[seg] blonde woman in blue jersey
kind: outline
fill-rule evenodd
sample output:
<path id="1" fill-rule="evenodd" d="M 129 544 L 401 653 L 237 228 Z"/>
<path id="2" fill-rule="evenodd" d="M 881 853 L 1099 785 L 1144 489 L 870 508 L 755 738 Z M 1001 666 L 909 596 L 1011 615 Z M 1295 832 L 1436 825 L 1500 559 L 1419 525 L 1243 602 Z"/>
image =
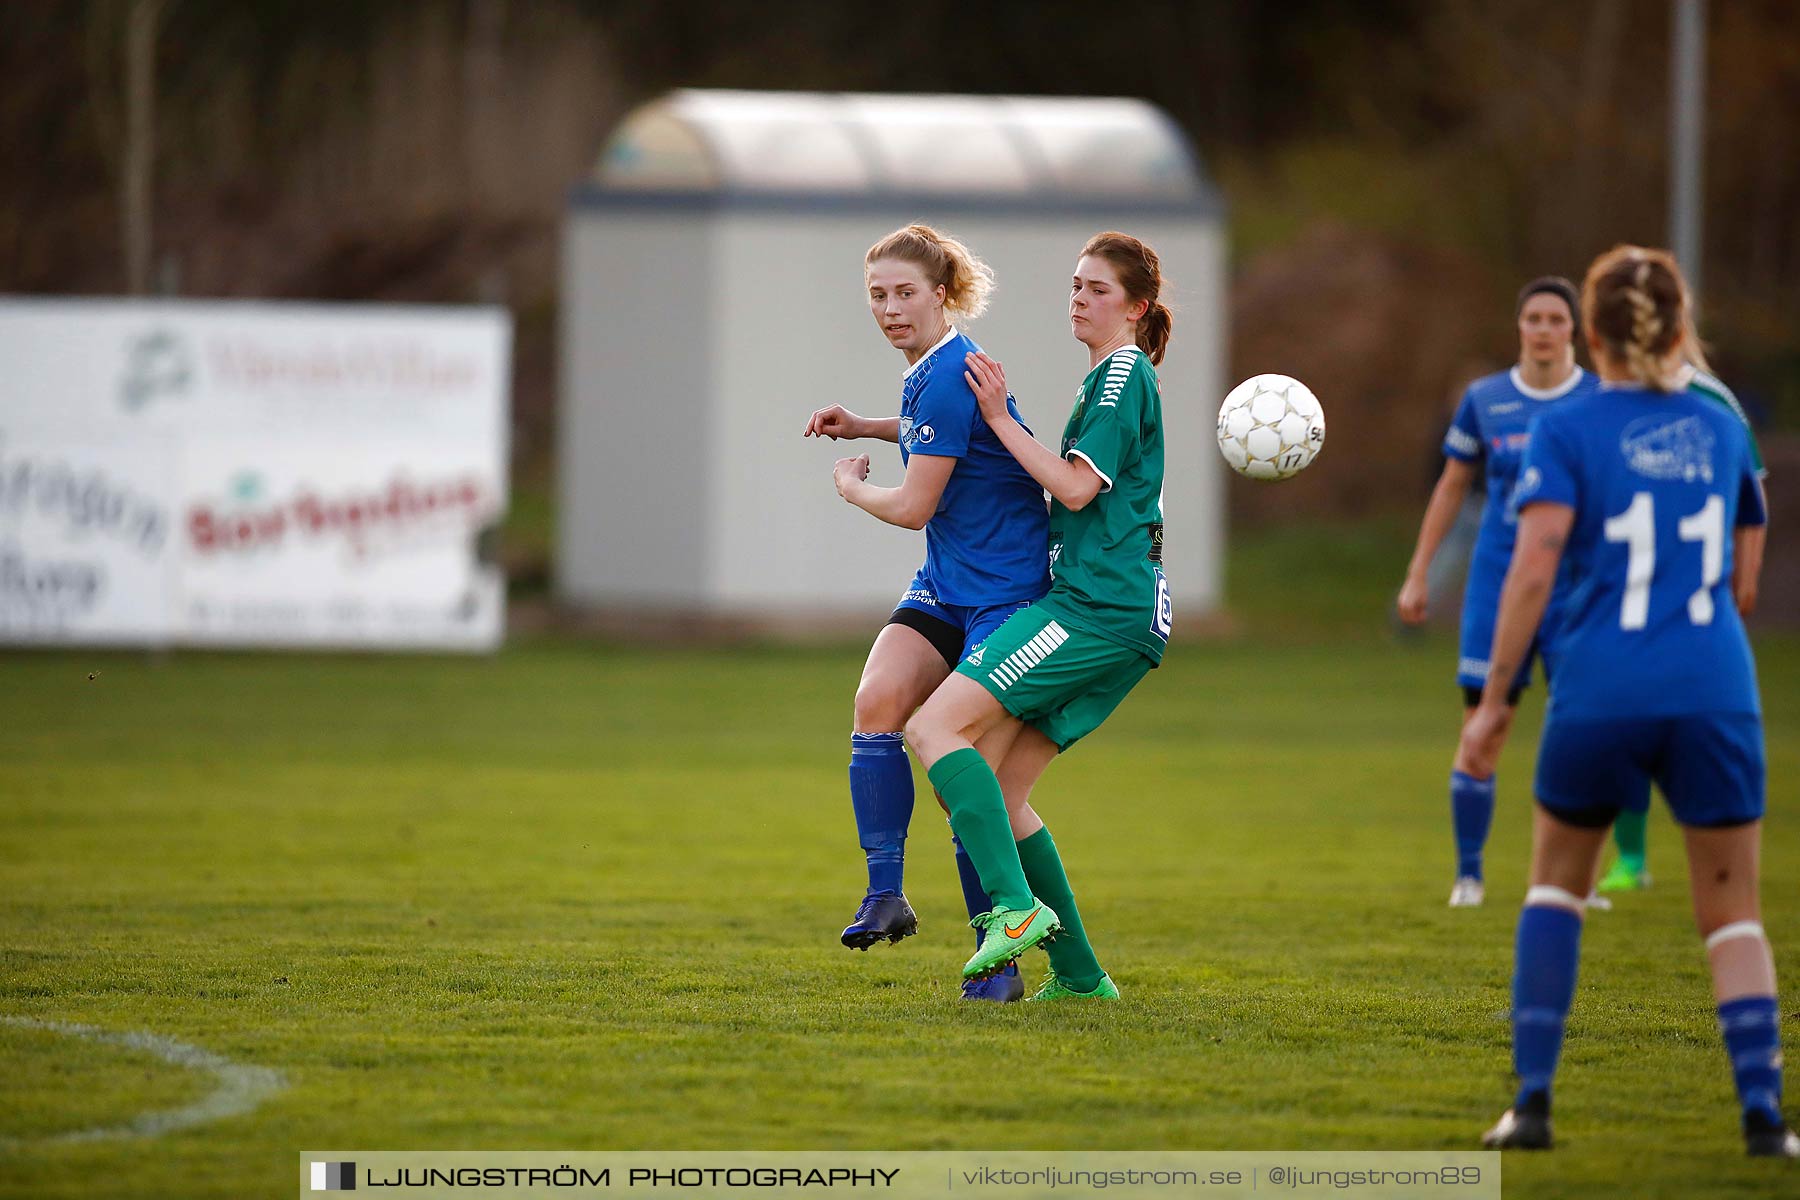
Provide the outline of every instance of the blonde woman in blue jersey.
<path id="1" fill-rule="evenodd" d="M 1622 812 L 1612 831 L 1617 854 L 1608 872 L 1600 878 L 1595 891 L 1602 894 L 1647 888 L 1652 880 L 1647 866 L 1647 814 Z M 1697 334 L 1690 324 L 1682 338 L 1683 356 L 1687 361 L 1683 376 L 1683 387 L 1728 409 L 1744 426 L 1750 442 L 1753 465 L 1760 480 L 1767 474 L 1754 431 L 1745 412 L 1730 389 L 1712 374 Z M 1734 594 L 1740 614 L 1747 617 L 1755 609 L 1763 550 L 1764 530 L 1760 527 L 1747 527 L 1740 535 L 1737 553 L 1741 567 Z"/>
<path id="2" fill-rule="evenodd" d="M 1587 273 L 1582 301 L 1588 341 L 1603 387 L 1537 418 L 1514 498 L 1519 528 L 1489 657 L 1491 670 L 1458 752 L 1474 769 L 1492 771 L 1510 721 L 1509 682 L 1524 663 L 1563 559 L 1574 577 L 1556 647 L 1557 671 L 1539 751 L 1530 885 L 1517 927 L 1512 1016 L 1517 1096 L 1482 1142 L 1500 1149 L 1542 1149 L 1551 1146 L 1551 1088 L 1574 995 L 1586 893 L 1610 826 L 1622 812 L 1643 810 L 1653 781 L 1684 831 L 1695 917 L 1710 965 L 1718 1018 L 1741 1108 L 1741 1132 L 1749 1155 L 1800 1159 L 1800 1140 L 1784 1123 L 1775 964 L 1760 918 L 1759 864 L 1767 778 L 1753 654 L 1738 609 L 1754 575 L 1753 549 L 1767 512 L 1750 441 L 1738 418 L 1695 387 L 1681 357 L 1691 327 L 1687 290 L 1673 258 L 1664 252 L 1623 245 L 1598 258 Z"/>
<path id="3" fill-rule="evenodd" d="M 886 524 L 925 531 L 926 557 L 870 651 L 855 697 L 849 775 L 852 806 L 868 870 L 868 890 L 840 941 L 862 951 L 883 940 L 893 943 L 916 932 L 916 917 L 902 890 L 905 842 L 914 806 L 913 779 L 902 730 L 906 721 L 966 654 L 1007 618 L 1048 590 L 1047 514 L 1041 490 L 985 423 L 964 374 L 964 359 L 980 348 L 952 323 L 981 315 L 993 284 L 992 272 L 961 243 L 927 226 L 914 223 L 876 242 L 865 255 L 865 284 L 871 313 L 887 342 L 906 357 L 898 417 L 864 418 L 836 404 L 811 414 L 804 435 L 896 442 L 905 474 L 896 488 L 869 483 L 869 455 L 839 459 L 833 477 L 841 497 Z M 965 999 L 1005 1001 L 1021 999 L 1024 988 L 1016 971 L 966 983 Z M 992 907 L 959 840 L 956 859 L 971 917 Z M 1009 396 L 1003 402 L 1011 420 L 1020 416 Z"/>
<path id="4" fill-rule="evenodd" d="M 1055 842 L 1029 802 L 1032 786 L 1052 759 L 1098 727 L 1164 654 L 1173 612 L 1161 566 L 1164 447 L 1159 386 L 1153 364 L 1161 361 L 1171 333 L 1171 313 L 1158 299 L 1163 282 L 1155 251 L 1131 235 L 1103 232 L 1083 247 L 1072 279 L 1069 306 L 1072 333 L 1088 350 L 1090 366 L 1056 452 L 1042 446 L 1009 413 L 1001 365 L 978 352 L 968 356 L 969 381 L 995 434 L 1051 497 L 1050 532 L 1054 584 L 1047 596 L 1014 615 L 964 659 L 906 726 L 908 739 L 950 812 L 952 825 L 974 862 L 994 908 L 974 919 L 987 936 L 962 971 L 976 980 L 1003 970 L 1034 945 L 1047 944 L 1051 969 L 1035 1001 L 1117 1000 L 1120 992 L 1094 956 Z M 992 748 L 1007 746 L 995 770 Z"/>

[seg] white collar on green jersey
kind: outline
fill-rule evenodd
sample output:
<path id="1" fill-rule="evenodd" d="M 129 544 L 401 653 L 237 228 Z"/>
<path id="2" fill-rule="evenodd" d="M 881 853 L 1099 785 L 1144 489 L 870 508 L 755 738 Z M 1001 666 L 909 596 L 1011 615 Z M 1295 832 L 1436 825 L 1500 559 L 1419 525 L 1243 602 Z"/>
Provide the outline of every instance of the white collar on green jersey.
<path id="1" fill-rule="evenodd" d="M 1552 400 L 1562 397 L 1572 390 L 1583 378 L 1583 369 L 1576 365 L 1564 381 L 1549 389 L 1538 389 L 1525 384 L 1520 368 L 1516 365 L 1511 368 L 1510 377 L 1513 386 L 1522 394 L 1534 400 Z"/>
<path id="2" fill-rule="evenodd" d="M 919 365 L 923 363 L 956 336 L 958 331 L 954 325 L 950 325 L 941 339 L 904 370 L 902 376 L 903 381 L 907 379 Z"/>

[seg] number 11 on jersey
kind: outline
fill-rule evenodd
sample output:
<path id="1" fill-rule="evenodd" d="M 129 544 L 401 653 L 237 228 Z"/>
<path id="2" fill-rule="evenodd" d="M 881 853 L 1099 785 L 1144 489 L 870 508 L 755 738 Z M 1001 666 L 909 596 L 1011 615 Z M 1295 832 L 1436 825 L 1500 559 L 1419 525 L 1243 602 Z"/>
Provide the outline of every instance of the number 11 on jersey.
<path id="1" fill-rule="evenodd" d="M 1653 494 L 1639 491 L 1624 512 L 1607 519 L 1603 528 L 1606 541 L 1627 545 L 1626 585 L 1621 605 L 1620 626 L 1623 631 L 1638 630 L 1647 625 L 1650 586 L 1655 570 L 1655 521 Z M 1715 608 L 1711 591 L 1722 575 L 1724 540 L 1724 501 L 1721 495 L 1710 495 L 1698 511 L 1680 519 L 1677 529 L 1680 540 L 1702 544 L 1702 579 L 1699 589 L 1689 597 L 1687 606 L 1690 623 L 1703 626 L 1712 623 Z"/>

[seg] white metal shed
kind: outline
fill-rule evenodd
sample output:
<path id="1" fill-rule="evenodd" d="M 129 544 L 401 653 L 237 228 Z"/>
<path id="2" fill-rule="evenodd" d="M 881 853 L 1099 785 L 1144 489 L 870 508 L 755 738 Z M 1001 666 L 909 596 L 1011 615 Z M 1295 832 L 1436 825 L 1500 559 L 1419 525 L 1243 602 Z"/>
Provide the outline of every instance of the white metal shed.
<path id="1" fill-rule="evenodd" d="M 1042 441 L 1054 445 L 1088 360 L 1067 329 L 1066 285 L 1080 246 L 1093 232 L 1116 227 L 1148 240 L 1162 256 L 1176 335 L 1161 371 L 1168 446 L 1165 516 L 1177 620 L 1212 610 L 1220 599 L 1224 488 L 1212 431 L 1223 386 L 1226 247 L 1220 205 L 1185 139 L 1161 110 L 1136 100 L 680 91 L 636 110 L 615 133 L 591 179 L 572 193 L 563 252 L 557 594 L 564 603 L 618 613 L 721 618 L 780 628 L 881 621 L 923 558 L 923 534 L 884 526 L 837 498 L 829 473 L 834 458 L 869 449 L 874 483 L 894 485 L 901 475 L 897 448 L 883 443 L 830 443 L 800 437 L 810 411 L 837 401 L 866 416 L 895 413 L 904 361 L 873 327 L 862 286 L 862 254 L 879 237 L 910 220 L 926 221 L 962 239 L 995 268 L 999 283 L 988 314 L 968 331 L 1003 364 L 1026 419 Z"/>

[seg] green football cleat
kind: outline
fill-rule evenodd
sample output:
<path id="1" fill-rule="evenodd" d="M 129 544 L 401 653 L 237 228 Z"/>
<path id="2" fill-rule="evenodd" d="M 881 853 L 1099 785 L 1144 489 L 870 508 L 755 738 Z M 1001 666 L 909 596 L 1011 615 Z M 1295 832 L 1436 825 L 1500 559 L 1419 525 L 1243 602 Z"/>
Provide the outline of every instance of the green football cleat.
<path id="1" fill-rule="evenodd" d="M 1634 868 L 1623 859 L 1616 860 L 1607 873 L 1597 884 L 1596 890 L 1601 893 L 1640 890 L 1647 888 L 1650 884 L 1651 880 L 1647 869 Z"/>
<path id="2" fill-rule="evenodd" d="M 1027 1002 L 1063 1000 L 1120 1000 L 1120 991 L 1109 976 L 1103 973 L 1099 981 L 1090 991 L 1080 991 L 1067 986 L 1053 970 L 1045 978 L 1037 992 L 1027 998 Z"/>
<path id="3" fill-rule="evenodd" d="M 990 912 L 977 915 L 970 923 L 972 927 L 984 930 L 984 937 L 976 952 L 963 969 L 963 978 L 984 978 L 1000 971 L 1027 951 L 1061 930 L 1061 924 L 1053 909 L 1039 901 L 1034 901 L 1033 908 L 1018 910 L 997 907 Z"/>

